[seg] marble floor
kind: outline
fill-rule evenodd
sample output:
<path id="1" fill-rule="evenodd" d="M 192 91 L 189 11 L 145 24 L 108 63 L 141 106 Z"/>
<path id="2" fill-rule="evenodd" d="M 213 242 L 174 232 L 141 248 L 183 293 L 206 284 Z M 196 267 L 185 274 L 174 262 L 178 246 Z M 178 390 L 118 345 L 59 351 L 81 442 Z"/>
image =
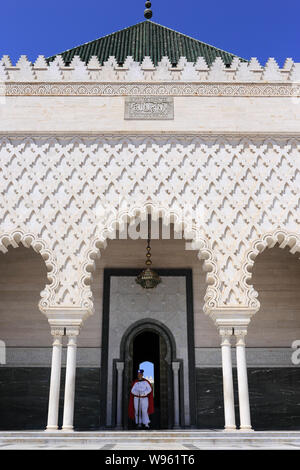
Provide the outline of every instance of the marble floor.
<path id="1" fill-rule="evenodd" d="M 53 432 L 0 432 L 0 450 L 45 449 L 70 450 L 77 449 L 119 450 L 168 450 L 191 451 L 195 450 L 258 449 L 289 449 L 300 450 L 300 431 L 275 431 L 243 432 L 237 431 L 233 432 L 217 431 L 189 430 L 187 431 L 110 431 L 88 432 L 75 432 L 69 433 L 61 431 Z"/>

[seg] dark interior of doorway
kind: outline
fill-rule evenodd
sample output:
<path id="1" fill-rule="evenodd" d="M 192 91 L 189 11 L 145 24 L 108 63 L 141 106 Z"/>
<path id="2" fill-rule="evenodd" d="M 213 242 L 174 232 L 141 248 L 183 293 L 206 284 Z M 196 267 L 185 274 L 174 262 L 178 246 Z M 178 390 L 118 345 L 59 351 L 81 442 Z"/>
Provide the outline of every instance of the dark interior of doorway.
<path id="1" fill-rule="evenodd" d="M 151 429 L 161 429 L 161 378 L 161 368 L 160 364 L 161 358 L 160 343 L 160 339 L 157 333 L 150 331 L 139 333 L 133 340 L 133 361 L 132 380 L 136 379 L 137 371 L 141 363 L 147 361 L 153 363 L 154 367 L 154 377 L 155 381 L 154 386 L 154 407 L 155 411 L 153 415 L 150 416 L 151 424 Z"/>

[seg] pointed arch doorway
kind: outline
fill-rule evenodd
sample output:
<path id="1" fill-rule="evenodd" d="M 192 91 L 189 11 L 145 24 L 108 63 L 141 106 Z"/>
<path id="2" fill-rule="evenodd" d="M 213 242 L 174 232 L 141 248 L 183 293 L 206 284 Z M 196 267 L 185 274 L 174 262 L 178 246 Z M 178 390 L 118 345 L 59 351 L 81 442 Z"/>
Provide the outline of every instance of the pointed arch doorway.
<path id="1" fill-rule="evenodd" d="M 171 341 L 168 333 L 160 325 L 156 324 L 152 321 L 148 321 L 138 325 L 134 325 L 131 331 L 124 340 L 123 354 L 124 360 L 124 399 L 123 408 L 124 412 L 123 417 L 125 428 L 132 428 L 133 424 L 128 419 L 126 403 L 128 403 L 132 381 L 136 378 L 137 370 L 142 362 L 148 362 L 153 364 L 154 375 L 153 377 L 154 381 L 153 385 L 154 393 L 154 406 L 155 410 L 154 414 L 150 417 L 152 429 L 169 429 L 173 427 L 174 423 L 174 396 L 172 372 L 172 359 L 174 356 L 174 342 Z"/>

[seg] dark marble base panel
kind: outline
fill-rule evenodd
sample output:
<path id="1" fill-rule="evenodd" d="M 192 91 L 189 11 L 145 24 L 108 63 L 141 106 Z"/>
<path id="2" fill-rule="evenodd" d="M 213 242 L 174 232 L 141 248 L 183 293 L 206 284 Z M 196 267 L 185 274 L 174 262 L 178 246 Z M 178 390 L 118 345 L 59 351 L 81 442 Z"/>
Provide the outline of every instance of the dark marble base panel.
<path id="1" fill-rule="evenodd" d="M 46 368 L 0 368 L 0 430 L 36 430 L 45 429 L 47 422 L 47 411 L 49 392 L 50 369 Z"/>
<path id="2" fill-rule="evenodd" d="M 204 369 L 196 369 L 196 401 L 197 419 L 196 424 L 198 428 L 205 429 L 222 429 L 224 426 L 223 389 L 222 380 L 222 369 L 218 368 L 212 368 Z"/>
<path id="3" fill-rule="evenodd" d="M 300 367 L 292 368 L 270 368 L 248 369 L 249 388 L 252 422 L 254 430 L 300 430 Z M 50 375 L 50 368 L 0 368 L 0 430 L 42 430 L 46 428 Z M 222 429 L 224 425 L 223 392 L 222 383 L 222 370 L 218 368 L 196 369 L 197 427 L 201 429 Z M 102 404 L 100 398 L 100 369 L 94 368 L 78 368 L 76 375 L 75 415 L 74 422 L 75 430 L 96 430 L 101 428 L 100 411 Z M 62 373 L 59 424 L 62 425 L 64 380 L 66 370 L 62 369 Z M 235 401 L 237 425 L 239 421 L 236 370 L 234 370 Z"/>
<path id="4" fill-rule="evenodd" d="M 254 429 L 259 430 L 300 430 L 300 367 L 291 368 L 249 369 L 248 374 L 251 411 L 252 421 Z"/>
<path id="5" fill-rule="evenodd" d="M 50 368 L 0 368 L 0 430 L 45 430 L 47 423 L 48 402 L 49 396 Z M 76 430 L 92 430 L 99 429 L 100 425 L 100 368 L 78 368 L 76 372 L 76 387 L 74 421 L 74 426 Z M 63 406 L 63 399 L 65 375 L 65 369 L 62 369 L 59 420 L 59 425 L 62 426 Z"/>
<path id="6" fill-rule="evenodd" d="M 300 367 L 293 368 L 248 368 L 248 375 L 249 391 L 252 425 L 255 430 L 300 430 Z M 222 382 L 222 370 L 218 368 L 196 369 L 197 405 L 197 427 L 203 429 L 219 429 L 224 427 L 223 387 Z M 234 370 L 235 405 L 237 425 L 239 425 L 238 392 L 236 370 Z"/>

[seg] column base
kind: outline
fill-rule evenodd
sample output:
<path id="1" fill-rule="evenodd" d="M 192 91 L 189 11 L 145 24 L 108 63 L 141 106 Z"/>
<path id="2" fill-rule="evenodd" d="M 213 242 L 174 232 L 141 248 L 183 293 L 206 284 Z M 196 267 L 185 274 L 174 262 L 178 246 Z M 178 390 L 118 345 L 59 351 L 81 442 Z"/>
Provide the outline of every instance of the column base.
<path id="1" fill-rule="evenodd" d="M 62 431 L 69 432 L 74 432 L 74 430 L 73 426 L 66 426 L 64 427 L 63 425 L 62 430 Z"/>
<path id="2" fill-rule="evenodd" d="M 224 428 L 224 431 L 227 432 L 237 431 L 237 430 L 236 426 L 228 426 Z"/>
<path id="3" fill-rule="evenodd" d="M 250 425 L 249 427 L 245 426 L 246 427 L 242 427 L 238 430 L 241 432 L 254 432 L 254 430 Z"/>
<path id="4" fill-rule="evenodd" d="M 57 427 L 59 426 L 47 426 L 47 428 L 43 431 L 48 432 L 52 432 L 59 431 L 61 430 Z"/>

